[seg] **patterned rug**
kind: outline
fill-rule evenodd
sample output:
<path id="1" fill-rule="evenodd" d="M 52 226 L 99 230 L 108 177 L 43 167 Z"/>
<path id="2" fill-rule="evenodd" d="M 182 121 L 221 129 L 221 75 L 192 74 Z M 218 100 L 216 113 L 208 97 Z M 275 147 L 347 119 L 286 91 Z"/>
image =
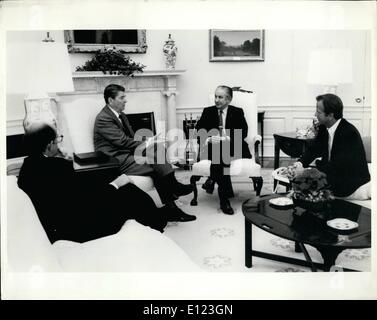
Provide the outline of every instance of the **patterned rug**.
<path id="1" fill-rule="evenodd" d="M 211 272 L 310 272 L 309 268 L 258 258 L 253 258 L 253 268 L 246 268 L 244 264 L 244 219 L 241 208 L 242 203 L 246 200 L 256 196 L 250 181 L 243 179 L 233 179 L 233 186 L 236 197 L 230 200 L 236 214 L 230 216 L 223 214 L 219 207 L 219 202 L 216 189 L 212 196 L 204 192 L 200 185 L 206 180 L 202 178 L 198 185 L 198 206 L 190 206 L 192 195 L 180 198 L 178 205 L 187 213 L 197 215 L 197 220 L 193 222 L 181 223 L 174 222 L 169 223 L 164 233 L 173 240 L 190 256 L 192 260 L 204 270 Z M 296 253 L 294 249 L 294 242 L 286 240 L 270 234 L 256 227 L 253 227 L 253 249 L 301 259 L 305 259 L 302 253 Z M 359 250 L 345 250 L 338 257 L 336 264 L 344 267 L 364 271 L 370 271 L 371 260 L 370 249 L 361 249 Z M 264 180 L 262 195 L 270 194 L 272 190 L 271 169 L 263 168 L 262 175 Z M 313 261 L 323 263 L 322 258 L 318 251 L 313 247 L 305 245 Z M 177 179 L 187 184 L 191 175 L 191 171 L 176 171 Z"/>

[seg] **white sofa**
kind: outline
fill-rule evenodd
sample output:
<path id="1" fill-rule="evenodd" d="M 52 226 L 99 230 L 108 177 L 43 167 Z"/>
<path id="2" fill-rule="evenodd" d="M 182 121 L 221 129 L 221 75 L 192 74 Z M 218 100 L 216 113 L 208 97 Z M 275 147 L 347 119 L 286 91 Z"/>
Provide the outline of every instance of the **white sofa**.
<path id="1" fill-rule="evenodd" d="M 7 176 L 7 208 L 6 223 L 6 253 L 4 265 L 4 269 L 10 272 L 200 272 L 201 270 L 176 243 L 163 234 L 148 227 L 142 225 L 133 220 L 128 220 L 119 232 L 113 235 L 82 243 L 60 240 L 51 245 L 35 211 L 34 207 L 30 199 L 22 190 L 18 188 L 16 176 Z M 64 199 L 57 199 L 58 206 L 60 201 L 64 201 Z"/>
<path id="2" fill-rule="evenodd" d="M 144 226 L 133 220 L 128 220 L 117 234 L 82 243 L 60 240 L 51 245 L 37 215 L 34 207 L 30 199 L 17 185 L 17 178 L 18 172 L 23 162 L 23 158 L 18 158 L 8 164 L 7 189 L 7 266 L 8 270 L 20 272 L 40 271 L 53 272 L 116 272 L 141 272 L 145 271 L 162 272 L 178 271 L 177 272 L 198 271 L 202 270 L 194 264 L 183 250 L 169 238 L 155 230 Z M 95 117 L 103 106 L 91 97 L 61 102 L 61 111 L 62 131 L 65 143 L 64 147 L 69 154 L 93 151 L 93 129 Z M 155 191 L 152 179 L 148 177 L 131 176 L 136 185 L 151 195 L 157 206 L 161 205 L 158 195 Z M 65 199 L 57 199 L 56 205 Z"/>

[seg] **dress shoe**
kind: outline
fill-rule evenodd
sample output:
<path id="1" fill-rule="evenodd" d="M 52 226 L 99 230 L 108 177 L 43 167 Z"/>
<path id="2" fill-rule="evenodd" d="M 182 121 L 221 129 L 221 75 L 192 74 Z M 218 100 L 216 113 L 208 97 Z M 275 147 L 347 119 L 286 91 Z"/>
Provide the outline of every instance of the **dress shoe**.
<path id="1" fill-rule="evenodd" d="M 177 207 L 175 208 L 170 208 L 169 210 L 170 212 L 168 216 L 168 221 L 187 222 L 196 220 L 196 216 L 187 214 Z"/>
<path id="2" fill-rule="evenodd" d="M 212 194 L 214 190 L 215 182 L 216 181 L 214 181 L 210 178 L 208 178 L 204 184 L 203 183 L 202 187 L 208 194 Z"/>
<path id="3" fill-rule="evenodd" d="M 223 212 L 224 213 L 228 215 L 233 215 L 234 213 L 234 211 L 230 204 L 229 200 L 227 199 L 225 200 L 221 200 L 220 205 L 221 209 Z"/>
<path id="4" fill-rule="evenodd" d="M 173 196 L 178 197 L 187 195 L 193 192 L 193 186 L 190 184 L 184 184 L 177 182 L 174 187 L 174 189 Z"/>

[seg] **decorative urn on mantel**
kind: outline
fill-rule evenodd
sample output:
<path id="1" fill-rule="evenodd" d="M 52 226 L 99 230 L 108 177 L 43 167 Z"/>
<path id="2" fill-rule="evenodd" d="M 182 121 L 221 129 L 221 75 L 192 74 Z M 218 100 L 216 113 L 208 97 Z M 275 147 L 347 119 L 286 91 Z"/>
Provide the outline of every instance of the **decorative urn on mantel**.
<path id="1" fill-rule="evenodd" d="M 170 70 L 174 70 L 175 68 L 176 59 L 177 55 L 177 50 L 178 50 L 175 44 L 175 41 L 171 38 L 171 34 L 169 34 L 169 37 L 167 41 L 165 41 L 165 43 L 163 47 L 163 52 L 165 57 L 165 61 L 166 69 Z"/>

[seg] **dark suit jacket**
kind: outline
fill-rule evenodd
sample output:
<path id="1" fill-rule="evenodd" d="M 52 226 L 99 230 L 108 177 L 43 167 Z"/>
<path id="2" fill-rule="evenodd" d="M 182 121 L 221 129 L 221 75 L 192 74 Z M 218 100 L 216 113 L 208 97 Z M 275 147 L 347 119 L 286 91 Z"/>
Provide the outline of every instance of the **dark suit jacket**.
<path id="1" fill-rule="evenodd" d="M 328 161 L 328 132 L 325 126 L 320 125 L 318 135 L 300 160 L 306 168 L 315 158 L 322 157 L 322 160 L 316 162 L 317 168 L 322 172 L 326 173 L 328 181 L 335 195 L 343 197 L 348 196 L 358 189 L 362 185 L 370 181 L 370 176 L 366 159 L 365 151 L 362 140 L 358 131 L 354 126 L 345 119 L 341 119 L 334 135 L 330 161 Z"/>
<path id="2" fill-rule="evenodd" d="M 234 129 L 241 129 L 241 136 L 239 137 L 242 147 L 242 158 L 251 158 L 248 144 L 243 140 L 247 137 L 248 131 L 248 126 L 242 109 L 231 105 L 228 106 L 228 107 L 225 125 L 225 129 L 229 129 L 230 143 L 230 148 L 231 156 L 238 158 L 241 156 L 236 153 L 234 148 L 235 144 L 235 138 Z M 214 129 L 218 129 L 219 119 L 218 110 L 216 106 L 211 106 L 203 109 L 202 115 L 200 119 L 196 125 L 196 130 L 204 129 L 210 133 L 207 135 L 211 137 L 210 130 Z M 198 141 L 201 150 L 204 150 L 206 137 L 201 137 L 199 134 Z"/>
<path id="3" fill-rule="evenodd" d="M 151 198 L 144 192 L 131 183 L 117 189 L 110 184 L 90 185 L 74 173 L 72 162 L 61 158 L 45 157 L 41 155 L 26 158 L 20 172 L 18 183 L 19 187 L 26 192 L 32 201 L 41 222 L 51 242 L 61 239 L 83 242 L 113 234 L 119 231 L 127 219 L 134 219 L 143 224 L 162 231 L 166 224 L 165 212 L 159 212 Z"/>
<path id="4" fill-rule="evenodd" d="M 116 188 L 108 184 L 99 186 L 87 185 L 74 175 L 73 165 L 70 161 L 61 158 L 45 157 L 41 155 L 26 158 L 20 172 L 18 183 L 19 187 L 27 193 L 31 199 L 35 207 L 41 222 L 51 242 L 60 239 L 64 239 L 82 242 L 97 238 L 106 235 L 117 232 L 127 219 L 124 212 L 118 214 L 117 210 L 109 210 L 116 201 Z"/>
<path id="5" fill-rule="evenodd" d="M 95 150 L 103 152 L 118 159 L 121 166 L 121 170 L 123 173 L 137 175 L 148 175 L 153 171 L 148 165 L 139 165 L 135 163 L 134 155 L 135 149 L 143 142 L 134 140 L 134 134 L 125 114 L 122 115 L 126 123 L 129 127 L 126 131 L 121 122 L 110 109 L 108 106 L 105 106 L 97 116 L 95 121 L 94 130 L 94 142 Z"/>

